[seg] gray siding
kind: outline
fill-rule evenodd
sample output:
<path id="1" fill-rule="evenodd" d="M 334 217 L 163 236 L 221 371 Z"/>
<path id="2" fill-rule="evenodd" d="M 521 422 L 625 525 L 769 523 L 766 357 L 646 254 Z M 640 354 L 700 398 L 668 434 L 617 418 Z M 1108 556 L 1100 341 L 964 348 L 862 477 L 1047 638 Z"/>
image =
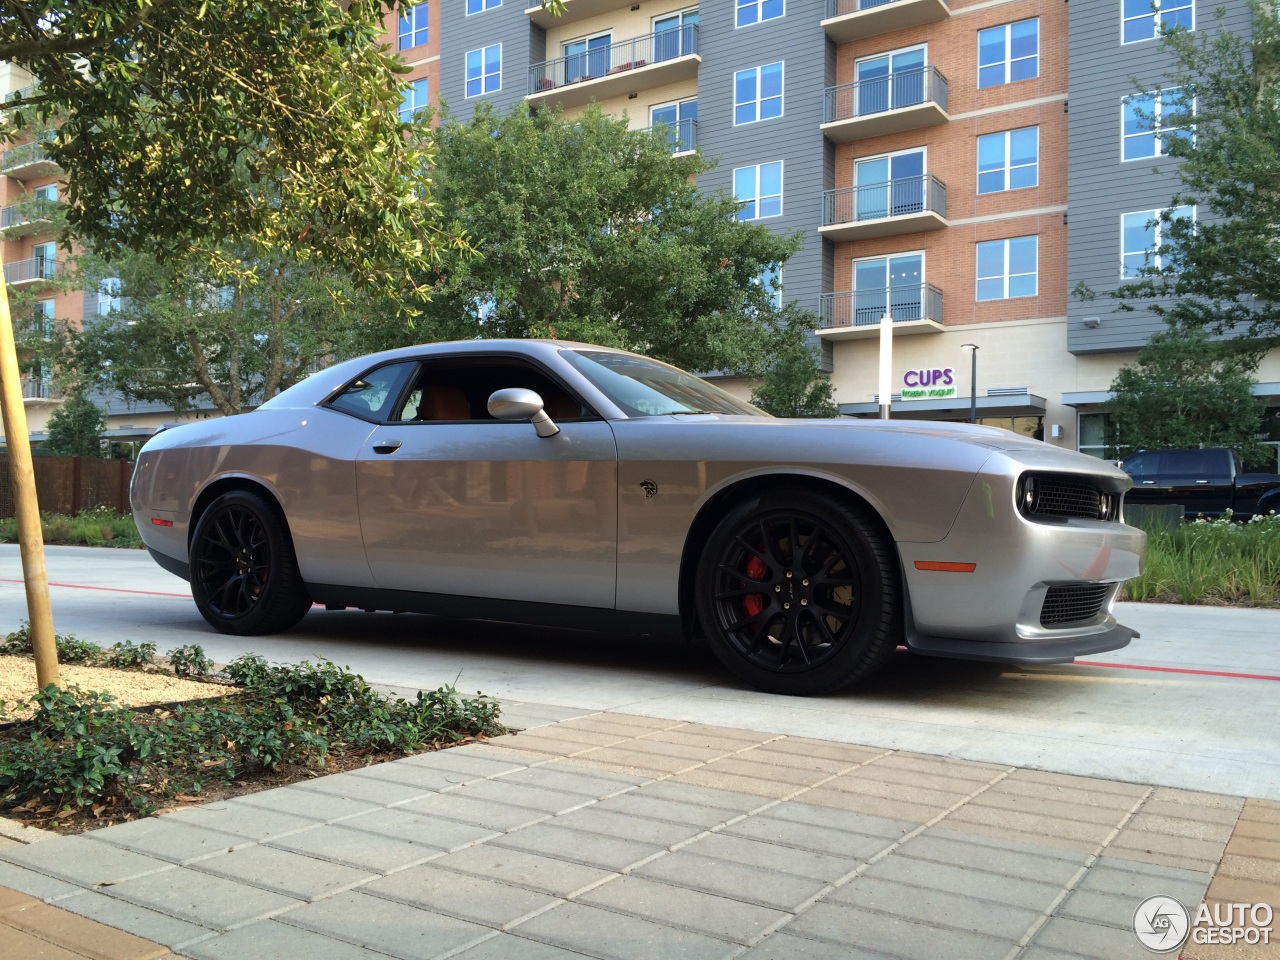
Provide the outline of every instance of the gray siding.
<path id="1" fill-rule="evenodd" d="M 734 168 L 779 160 L 783 161 L 783 216 L 759 221 L 780 234 L 803 233 L 804 246 L 783 268 L 784 299 L 816 311 L 820 293 L 830 289 L 829 252 L 825 256 L 820 235 L 822 188 L 832 178 L 825 159 L 828 153 L 821 129 L 824 89 L 834 68 L 821 22 L 824 0 L 787 0 L 785 16 L 739 29 L 734 26 L 735 3 L 715 2 L 700 6 L 700 49 L 698 141 L 703 154 L 718 165 L 698 178 L 701 190 L 732 193 Z M 784 60 L 783 116 L 738 127 L 733 126 L 733 78 L 736 71 Z"/>
<path id="2" fill-rule="evenodd" d="M 1121 254 L 1120 222 L 1122 213 L 1165 208 L 1180 185 L 1174 160 L 1163 158 L 1121 162 L 1121 100 L 1137 91 L 1134 83 L 1155 86 L 1171 74 L 1171 62 L 1158 39 L 1122 46 L 1120 0 L 1072 0 L 1069 10 L 1069 42 L 1068 305 L 1068 349 L 1075 354 L 1120 351 L 1140 347 L 1164 325 L 1149 309 L 1117 313 L 1115 299 L 1104 295 L 1118 286 Z M 1223 28 L 1248 35 L 1251 17 L 1245 0 L 1227 0 Z M 1213 5 L 1199 0 L 1196 9 L 1196 30 L 1217 29 Z M 1100 296 L 1086 303 L 1069 294 L 1082 281 Z M 1100 317 L 1101 326 L 1091 329 L 1083 326 L 1083 317 Z"/>
<path id="3" fill-rule="evenodd" d="M 523 11 L 527 5 L 523 0 L 506 0 L 498 7 L 466 17 L 466 0 L 443 0 L 441 11 L 440 48 L 440 96 L 459 119 L 469 118 L 475 104 L 482 99 L 492 102 L 499 113 L 505 113 L 515 104 L 522 101 L 528 91 L 528 71 L 530 64 L 544 59 L 545 33 L 531 23 Z M 465 65 L 466 52 L 497 43 L 502 43 L 501 88 L 498 92 L 467 99 L 465 87 L 466 72 Z"/>

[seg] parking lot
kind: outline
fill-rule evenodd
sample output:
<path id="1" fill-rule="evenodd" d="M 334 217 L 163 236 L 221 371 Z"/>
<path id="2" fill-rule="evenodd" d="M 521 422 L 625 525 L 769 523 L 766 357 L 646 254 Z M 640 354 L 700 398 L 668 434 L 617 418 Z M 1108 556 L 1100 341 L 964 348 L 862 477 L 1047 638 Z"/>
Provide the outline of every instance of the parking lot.
<path id="1" fill-rule="evenodd" d="M 314 610 L 291 634 L 243 640 L 217 635 L 199 618 L 185 583 L 160 570 L 144 552 L 51 547 L 48 558 L 56 630 L 104 645 L 123 640 L 155 643 L 160 651 L 195 642 L 221 663 L 250 650 L 277 662 L 325 657 L 362 673 L 368 680 L 408 690 L 449 685 L 512 700 L 737 727 L 1083 775 L 1280 800 L 1280 611 L 1123 604 L 1119 619 L 1143 633 L 1129 648 L 1072 665 L 1020 668 L 900 655 L 873 682 L 834 697 L 796 700 L 743 688 L 725 674 L 709 653 L 685 643 L 394 615 Z M 12 630 L 26 613 L 17 546 L 0 546 L 0 630 Z"/>

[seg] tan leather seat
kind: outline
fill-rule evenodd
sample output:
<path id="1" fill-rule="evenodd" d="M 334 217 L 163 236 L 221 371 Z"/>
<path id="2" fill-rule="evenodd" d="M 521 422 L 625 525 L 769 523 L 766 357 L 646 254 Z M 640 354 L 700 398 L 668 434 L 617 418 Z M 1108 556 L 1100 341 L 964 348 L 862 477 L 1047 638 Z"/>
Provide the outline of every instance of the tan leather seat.
<path id="1" fill-rule="evenodd" d="M 463 391 L 455 387 L 439 385 L 429 385 L 423 388 L 416 419 L 432 421 L 464 421 L 472 419 L 469 403 Z"/>

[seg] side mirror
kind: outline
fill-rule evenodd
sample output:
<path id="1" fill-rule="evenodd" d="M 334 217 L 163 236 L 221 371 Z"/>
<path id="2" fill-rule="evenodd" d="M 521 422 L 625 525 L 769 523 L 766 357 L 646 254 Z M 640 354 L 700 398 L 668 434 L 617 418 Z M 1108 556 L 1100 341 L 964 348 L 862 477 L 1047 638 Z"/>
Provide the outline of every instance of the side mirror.
<path id="1" fill-rule="evenodd" d="M 545 412 L 543 399 L 537 392 L 523 388 L 508 388 L 495 391 L 490 397 L 487 404 L 488 413 L 496 419 L 510 422 L 528 420 L 532 423 L 538 436 L 544 438 L 552 437 L 559 432 L 559 428 Z"/>

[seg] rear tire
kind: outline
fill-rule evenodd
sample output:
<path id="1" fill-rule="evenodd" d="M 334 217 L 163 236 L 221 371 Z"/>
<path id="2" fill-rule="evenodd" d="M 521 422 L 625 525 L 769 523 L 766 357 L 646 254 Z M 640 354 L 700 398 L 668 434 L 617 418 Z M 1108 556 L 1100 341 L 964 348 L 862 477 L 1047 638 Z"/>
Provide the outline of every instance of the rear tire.
<path id="1" fill-rule="evenodd" d="M 736 505 L 712 531 L 699 563 L 695 607 L 712 650 L 731 672 L 761 690 L 794 695 L 812 695 L 836 691 L 873 674 L 896 648 L 901 638 L 901 591 L 895 552 L 887 535 L 866 513 L 837 498 L 801 489 L 783 489 L 757 497 Z"/>
<path id="2" fill-rule="evenodd" d="M 191 541 L 190 562 L 191 588 L 199 612 L 211 626 L 223 633 L 242 636 L 283 632 L 297 624 L 312 606 L 299 572 L 293 545 L 285 520 L 276 505 L 257 493 L 239 489 L 225 494 L 214 500 L 199 518 Z"/>

